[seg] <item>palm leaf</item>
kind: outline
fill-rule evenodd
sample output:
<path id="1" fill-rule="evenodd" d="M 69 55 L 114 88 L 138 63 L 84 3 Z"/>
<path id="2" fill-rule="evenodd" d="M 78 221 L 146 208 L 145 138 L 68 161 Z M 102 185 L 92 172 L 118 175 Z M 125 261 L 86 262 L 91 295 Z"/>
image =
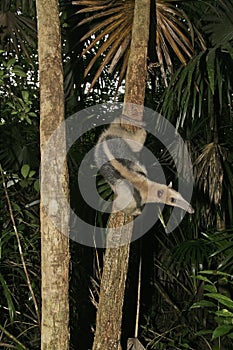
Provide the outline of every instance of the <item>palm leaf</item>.
<path id="1" fill-rule="evenodd" d="M 191 57 L 193 53 L 193 45 L 192 43 L 193 29 L 187 17 L 182 10 L 174 6 L 171 2 L 162 0 L 157 2 L 156 7 L 156 14 L 158 31 L 159 35 L 157 35 L 157 46 L 159 40 L 163 44 L 159 45 L 164 51 L 159 55 L 163 54 L 165 58 L 165 62 L 160 62 L 165 68 L 165 64 L 170 71 L 172 69 L 170 55 L 168 47 L 172 48 L 176 55 L 183 64 L 187 63 L 182 52 L 183 52 L 189 57 Z M 181 17 L 189 23 L 190 33 L 188 33 L 188 29 L 180 20 Z M 165 45 L 166 41 L 170 46 Z"/>
<path id="2" fill-rule="evenodd" d="M 205 233 L 204 235 L 212 244 L 215 248 L 213 254 L 212 252 L 211 257 L 216 257 L 218 264 L 218 269 L 221 269 L 221 271 L 227 271 L 231 273 L 233 269 L 233 237 L 232 228 L 231 230 L 227 230 L 219 232 L 209 234 Z M 218 271 L 215 272 L 221 274 L 223 273 L 219 271 Z"/>
<path id="3" fill-rule="evenodd" d="M 233 40 L 233 5 L 232 1 L 228 0 L 218 0 L 217 7 L 214 14 L 207 16 L 206 20 L 208 23 L 204 28 L 207 34 L 209 34 L 213 45 L 219 46 L 220 45 L 224 45 L 228 42 Z"/>
<path id="4" fill-rule="evenodd" d="M 226 158 L 226 151 L 223 146 L 220 145 L 213 142 L 211 142 L 204 147 L 201 154 L 200 154 L 195 163 L 195 176 L 200 187 L 203 188 L 204 192 L 208 192 L 210 200 L 214 202 L 215 204 L 219 204 L 221 200 L 222 196 L 223 176 L 223 163 Z"/>
<path id="5" fill-rule="evenodd" d="M 185 264 L 194 267 L 198 270 L 201 263 L 202 265 L 204 261 L 208 261 L 209 257 L 211 253 L 211 248 L 210 243 L 203 239 L 195 239 L 197 240 L 192 239 L 194 240 L 189 240 L 182 242 L 176 247 L 175 248 L 173 252 L 173 257 L 178 264 L 178 265 Z"/>
<path id="6" fill-rule="evenodd" d="M 219 107 L 219 111 L 220 115 L 222 113 L 223 101 L 223 84 L 221 72 L 221 69 L 219 61 L 217 59 L 216 64 L 216 75 L 218 91 Z"/>
<path id="7" fill-rule="evenodd" d="M 2 286 L 3 292 L 7 301 L 8 311 L 9 309 L 9 314 L 11 322 L 13 322 L 15 317 L 16 312 L 12 298 L 12 295 L 10 290 L 2 274 L 0 272 L 0 282 Z"/>
<path id="8" fill-rule="evenodd" d="M 134 0 L 120 1 L 116 2 L 95 0 L 91 1 L 81 0 L 76 0 L 72 3 L 83 7 L 76 13 L 88 15 L 78 25 L 82 25 L 90 23 L 91 27 L 81 40 L 86 41 L 91 37 L 91 42 L 88 41 L 83 52 L 83 56 L 100 42 L 97 53 L 88 65 L 85 71 L 85 77 L 88 74 L 98 60 L 102 57 L 102 63 L 95 73 L 95 75 L 91 83 L 91 89 L 100 76 L 106 66 L 110 63 L 110 72 L 112 73 L 116 67 L 120 59 L 122 60 L 120 69 L 118 86 L 120 85 L 124 77 L 128 61 L 134 11 Z M 172 73 L 172 67 L 171 50 L 175 53 L 179 60 L 185 65 L 186 59 L 191 57 L 193 53 L 194 32 L 196 32 L 185 14 L 181 8 L 177 7 L 173 0 L 158 0 L 156 3 L 156 14 L 154 14 L 157 20 L 157 32 L 153 33 L 157 47 L 157 56 L 161 72 L 166 85 L 167 85 L 167 71 Z"/>
<path id="9" fill-rule="evenodd" d="M 161 113 L 165 114 L 168 118 L 172 118 L 174 114 L 174 105 L 171 109 L 172 101 L 174 101 L 175 107 L 178 113 L 176 126 L 178 127 L 183 126 L 187 116 L 191 115 L 192 119 L 196 117 L 200 117 L 202 113 L 206 113 L 206 109 L 209 111 L 208 115 L 210 116 L 211 112 L 210 110 L 213 106 L 213 98 L 218 101 L 215 107 L 215 113 L 221 114 L 223 107 L 223 103 L 225 103 L 225 108 L 230 110 L 231 102 L 232 78 L 229 74 L 233 67 L 232 61 L 228 52 L 223 52 L 218 49 L 215 48 L 203 51 L 191 59 L 186 66 L 181 66 L 173 76 L 168 88 L 165 92 L 162 104 L 161 105 Z"/>
<path id="10" fill-rule="evenodd" d="M 215 83 L 215 64 L 216 56 L 215 49 L 211 49 L 213 50 L 210 50 L 206 57 L 206 61 L 207 71 L 208 75 L 209 85 L 212 95 L 214 95 Z"/>
<path id="11" fill-rule="evenodd" d="M 13 49 L 18 55 L 22 51 L 31 62 L 30 55 L 30 47 L 35 48 L 36 46 L 36 25 L 35 6 L 35 2 L 31 0 L 23 1 L 23 0 L 18 2 L 17 6 L 14 7 L 14 3 L 6 0 L 0 6 L 0 21 L 1 25 L 0 42 L 0 49 L 5 49 L 9 51 Z"/>

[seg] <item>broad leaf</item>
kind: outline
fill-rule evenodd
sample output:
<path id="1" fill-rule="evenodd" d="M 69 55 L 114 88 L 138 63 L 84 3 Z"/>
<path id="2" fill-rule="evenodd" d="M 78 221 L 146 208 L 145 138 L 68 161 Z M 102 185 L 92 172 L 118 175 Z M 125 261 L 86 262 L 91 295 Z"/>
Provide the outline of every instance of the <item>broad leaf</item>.
<path id="1" fill-rule="evenodd" d="M 21 169 L 21 173 L 24 178 L 27 178 L 29 174 L 30 170 L 30 166 L 28 164 L 24 164 Z"/>
<path id="2" fill-rule="evenodd" d="M 214 330 L 212 337 L 212 341 L 213 340 L 219 337 L 226 335 L 233 330 L 233 326 L 229 325 L 222 325 L 218 327 Z"/>
<path id="3" fill-rule="evenodd" d="M 206 293 L 205 295 L 210 298 L 211 298 L 228 307 L 229 308 L 233 308 L 233 300 L 232 300 L 228 297 L 224 295 L 217 293 Z"/>

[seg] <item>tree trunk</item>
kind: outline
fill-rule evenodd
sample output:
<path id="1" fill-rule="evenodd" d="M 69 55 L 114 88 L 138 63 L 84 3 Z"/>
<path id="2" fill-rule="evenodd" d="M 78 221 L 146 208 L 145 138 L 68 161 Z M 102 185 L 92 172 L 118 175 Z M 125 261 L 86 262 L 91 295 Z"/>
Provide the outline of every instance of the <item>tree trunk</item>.
<path id="1" fill-rule="evenodd" d="M 95 338 L 92 350 L 112 350 L 114 349 L 121 350 L 120 337 L 121 339 L 122 315 L 122 311 L 124 299 L 125 285 L 127 275 L 130 245 L 128 243 L 121 247 L 121 238 L 127 237 L 129 241 L 132 235 L 133 223 L 133 217 L 127 217 L 122 213 L 111 214 L 109 221 L 109 232 L 111 243 L 115 242 L 118 247 L 106 249 L 103 272 L 101 282 L 99 304 L 97 312 Z M 124 109 L 123 113 L 139 122 L 142 120 L 143 107 L 144 103 L 146 78 L 147 73 L 146 70 L 147 50 L 149 34 L 150 0 L 135 0 L 134 21 L 133 25 L 131 47 L 126 79 L 126 90 L 124 102 Z M 128 228 L 121 227 L 116 230 L 115 235 L 111 236 L 111 227 L 116 228 L 130 222 L 132 223 Z M 129 130 L 134 132 L 134 126 L 130 126 Z M 127 128 L 127 124 L 122 126 Z"/>
<path id="2" fill-rule="evenodd" d="M 121 332 L 122 310 L 124 298 L 125 283 L 126 279 L 130 245 L 128 244 L 118 247 L 121 243 L 121 238 L 125 240 L 130 240 L 132 228 L 128 230 L 125 230 L 123 225 L 129 222 L 130 218 L 125 216 L 122 212 L 115 214 L 111 214 L 108 225 L 109 231 L 112 228 L 118 228 L 113 236 L 108 237 L 108 244 L 112 246 L 116 243 L 116 248 L 107 248 L 106 251 L 104 261 L 104 267 L 101 281 L 100 296 L 96 322 L 96 330 L 93 350 L 115 349 L 120 350 L 121 348 L 120 342 Z"/>
<path id="3" fill-rule="evenodd" d="M 147 76 L 147 58 L 149 34 L 150 16 L 150 0 L 135 0 L 134 21 L 132 31 L 132 38 L 131 42 L 130 53 L 126 77 L 126 88 L 125 93 L 123 113 L 139 122 L 142 120 L 143 114 L 144 103 L 145 95 L 145 91 Z"/>
<path id="4" fill-rule="evenodd" d="M 41 334 L 41 350 L 64 350 L 69 348 L 69 329 L 68 325 L 69 315 L 68 287 L 69 259 L 69 207 L 60 192 L 61 188 L 61 182 L 66 199 L 68 198 L 68 175 L 66 161 L 66 149 L 65 132 L 64 128 L 60 130 L 59 136 L 53 139 L 49 146 L 49 151 L 47 142 L 56 129 L 64 120 L 64 108 L 63 75 L 61 51 L 61 42 L 58 4 L 57 0 L 37 0 L 38 34 L 39 67 L 40 79 L 40 131 L 41 153 L 41 205 L 40 209 L 41 225 L 41 262 L 42 284 L 42 311 Z"/>

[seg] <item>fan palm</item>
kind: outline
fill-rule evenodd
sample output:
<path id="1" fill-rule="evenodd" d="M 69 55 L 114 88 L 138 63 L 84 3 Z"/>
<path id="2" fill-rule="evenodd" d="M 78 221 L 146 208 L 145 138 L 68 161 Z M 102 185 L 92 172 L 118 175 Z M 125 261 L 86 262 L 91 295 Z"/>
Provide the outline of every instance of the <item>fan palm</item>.
<path id="1" fill-rule="evenodd" d="M 80 40 L 85 42 L 85 47 L 82 53 L 83 57 L 94 48 L 98 43 L 99 47 L 98 50 L 85 69 L 85 75 L 86 77 L 92 68 L 97 64 L 95 75 L 91 83 L 90 89 L 92 88 L 107 65 L 109 68 L 109 72 L 112 73 L 120 62 L 119 85 L 125 76 L 129 55 L 130 45 L 134 12 L 134 0 L 121 1 L 75 0 L 73 4 L 83 7 L 76 12 L 87 16 L 77 24 L 80 26 L 89 24 L 90 27 Z M 172 58 L 173 52 L 183 64 L 186 64 L 186 60 L 191 58 L 194 52 L 194 34 L 196 31 L 199 43 L 201 43 L 201 37 L 198 32 L 191 23 L 188 17 L 177 4 L 174 0 L 158 0 L 156 3 L 156 9 L 150 14 L 156 21 L 156 31 L 150 33 L 152 39 L 156 42 L 157 61 L 154 66 L 159 66 L 165 83 L 167 85 L 167 73 L 171 73 L 173 65 Z"/>
<path id="2" fill-rule="evenodd" d="M 12 49 L 19 55 L 22 51 L 26 57 L 30 60 L 30 47 L 36 47 L 36 20 L 35 5 L 35 1 L 31 0 L 23 1 L 25 0 L 18 1 L 2 0 L 0 4 L 0 49 L 10 52 Z"/>

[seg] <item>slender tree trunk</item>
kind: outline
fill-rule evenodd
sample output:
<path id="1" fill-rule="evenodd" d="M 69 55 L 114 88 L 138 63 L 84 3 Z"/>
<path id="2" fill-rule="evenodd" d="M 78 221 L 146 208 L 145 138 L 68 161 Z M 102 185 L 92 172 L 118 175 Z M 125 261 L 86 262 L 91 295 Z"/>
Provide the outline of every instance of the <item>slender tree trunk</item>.
<path id="1" fill-rule="evenodd" d="M 134 21 L 132 31 L 132 39 L 131 43 L 129 60 L 128 65 L 126 79 L 126 86 L 124 102 L 124 106 L 123 113 L 139 122 L 142 120 L 145 95 L 145 91 L 147 76 L 147 58 L 149 34 L 150 16 L 150 0 L 135 0 Z"/>
<path id="2" fill-rule="evenodd" d="M 114 242 L 119 244 L 117 248 L 107 248 L 105 255 L 103 273 L 101 281 L 99 305 L 97 311 L 95 339 L 92 350 L 112 350 L 114 349 L 121 350 L 120 337 L 121 339 L 122 315 L 122 311 L 124 299 L 125 285 L 127 275 L 130 245 L 129 243 L 119 247 L 122 239 L 127 237 L 129 241 L 132 235 L 133 225 L 132 217 L 127 217 L 122 213 L 118 213 L 110 215 L 109 226 L 109 235 L 111 232 L 111 227 L 116 228 L 132 221 L 127 230 L 123 227 L 117 230 L 115 237 L 110 235 L 111 245 Z M 147 50 L 149 34 L 150 0 L 135 0 L 134 19 L 130 54 L 127 72 L 126 83 L 126 90 L 123 113 L 130 117 L 138 121 L 142 120 L 143 107 L 144 103 L 146 78 L 147 73 L 146 70 Z M 130 127 L 130 131 L 134 132 L 134 127 Z M 128 127 L 124 124 L 123 127 Z"/>
<path id="3" fill-rule="evenodd" d="M 60 132 L 59 137 L 54 139 L 50 146 L 50 153 L 48 153 L 47 141 L 56 129 L 64 120 L 64 108 L 63 75 L 61 51 L 61 42 L 58 3 L 57 0 L 37 0 L 38 32 L 39 67 L 40 79 L 40 131 L 41 153 L 41 206 L 40 210 L 41 222 L 41 262 L 42 284 L 42 311 L 41 334 L 41 350 L 65 350 L 69 348 L 69 329 L 68 325 L 69 315 L 68 289 L 69 257 L 69 241 L 68 237 L 69 213 L 69 209 L 66 202 L 60 199 L 60 193 L 57 193 L 61 182 L 66 198 L 68 198 L 68 179 L 67 166 L 65 161 L 66 151 L 65 132 L 63 128 Z M 59 171 L 61 161 L 64 162 L 62 169 L 62 175 Z M 52 159 L 47 155 L 52 153 Z"/>
<path id="4" fill-rule="evenodd" d="M 132 228 L 128 230 L 124 229 L 123 225 L 128 223 L 129 219 L 123 213 L 111 214 L 108 225 L 109 229 L 118 227 L 117 234 L 109 238 L 108 244 L 112 246 L 114 241 L 116 245 L 116 248 L 107 248 L 106 251 L 104 261 L 104 267 L 101 281 L 100 296 L 96 322 L 96 331 L 93 349 L 97 350 L 114 349 L 120 350 L 121 348 L 120 342 L 121 334 L 122 312 L 124 298 L 125 284 L 127 272 L 130 245 L 128 244 L 119 247 L 122 239 L 130 240 Z"/>

